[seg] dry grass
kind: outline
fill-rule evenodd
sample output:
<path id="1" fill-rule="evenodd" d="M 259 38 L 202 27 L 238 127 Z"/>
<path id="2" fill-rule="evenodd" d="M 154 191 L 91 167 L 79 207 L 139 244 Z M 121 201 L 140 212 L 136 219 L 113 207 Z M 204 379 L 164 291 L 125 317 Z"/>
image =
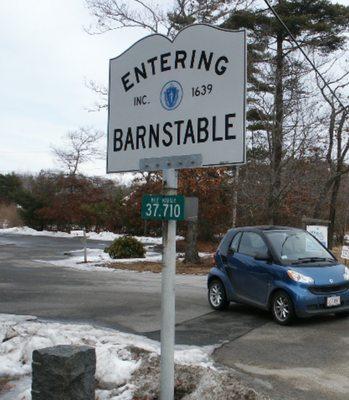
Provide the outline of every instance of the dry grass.
<path id="1" fill-rule="evenodd" d="M 162 266 L 161 262 L 142 262 L 128 263 L 114 262 L 116 263 L 106 264 L 104 266 L 112 269 L 129 270 L 140 272 L 144 272 L 147 271 L 156 273 L 160 273 L 162 270 Z M 206 275 L 212 266 L 212 262 L 210 257 L 201 258 L 199 265 L 198 264 L 185 263 L 181 261 L 177 261 L 176 266 L 176 274 Z"/>

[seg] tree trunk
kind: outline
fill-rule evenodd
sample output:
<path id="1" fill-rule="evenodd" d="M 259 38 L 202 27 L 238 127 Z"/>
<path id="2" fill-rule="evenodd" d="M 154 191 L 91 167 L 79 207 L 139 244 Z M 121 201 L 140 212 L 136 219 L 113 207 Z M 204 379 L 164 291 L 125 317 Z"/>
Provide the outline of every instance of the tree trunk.
<path id="1" fill-rule="evenodd" d="M 334 181 L 331 177 L 326 183 L 319 195 L 319 197 L 315 204 L 313 212 L 313 218 L 318 219 L 322 218 L 321 217 L 321 212 L 323 209 L 326 202 L 328 193 L 333 185 Z"/>
<path id="2" fill-rule="evenodd" d="M 331 195 L 331 199 L 329 213 L 329 222 L 330 220 L 328 236 L 329 240 L 329 248 L 332 249 L 335 243 L 334 242 L 335 223 L 336 221 L 336 210 L 338 195 L 341 183 L 341 177 L 339 176 L 335 181 L 333 185 Z"/>
<path id="3" fill-rule="evenodd" d="M 196 221 L 188 221 L 187 224 L 186 244 L 185 253 L 185 257 L 184 262 L 187 263 L 199 263 L 200 259 L 198 252 L 197 245 L 198 222 Z"/>
<path id="4" fill-rule="evenodd" d="M 272 136 L 271 185 L 269 199 L 269 220 L 271 224 L 280 224 L 280 203 L 281 181 L 281 168 L 283 153 L 283 132 L 284 104 L 283 93 L 284 90 L 283 83 L 284 59 L 283 54 L 283 35 L 281 31 L 277 34 L 276 70 L 275 101 L 275 118 Z M 279 0 L 279 4 L 281 4 L 282 0 Z"/>

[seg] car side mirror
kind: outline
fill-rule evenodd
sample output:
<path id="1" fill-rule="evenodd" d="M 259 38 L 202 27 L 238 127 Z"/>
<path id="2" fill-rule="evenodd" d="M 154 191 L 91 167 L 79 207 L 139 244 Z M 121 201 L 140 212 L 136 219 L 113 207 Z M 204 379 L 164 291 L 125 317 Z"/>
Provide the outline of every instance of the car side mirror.
<path id="1" fill-rule="evenodd" d="M 269 261 L 271 260 L 271 256 L 269 252 L 267 254 L 263 253 L 257 253 L 254 257 L 255 260 L 262 261 Z"/>

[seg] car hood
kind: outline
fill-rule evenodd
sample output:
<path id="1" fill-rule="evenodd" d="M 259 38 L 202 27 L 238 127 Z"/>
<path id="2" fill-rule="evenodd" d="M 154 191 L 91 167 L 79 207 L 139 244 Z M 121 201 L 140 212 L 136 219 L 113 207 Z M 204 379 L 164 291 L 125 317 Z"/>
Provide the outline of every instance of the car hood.
<path id="1" fill-rule="evenodd" d="M 288 268 L 307 276 L 308 276 L 314 279 L 315 285 L 333 285 L 344 282 L 344 276 L 345 266 L 341 264 L 334 264 L 322 266 L 319 266 L 312 264 L 308 266 L 292 265 Z"/>

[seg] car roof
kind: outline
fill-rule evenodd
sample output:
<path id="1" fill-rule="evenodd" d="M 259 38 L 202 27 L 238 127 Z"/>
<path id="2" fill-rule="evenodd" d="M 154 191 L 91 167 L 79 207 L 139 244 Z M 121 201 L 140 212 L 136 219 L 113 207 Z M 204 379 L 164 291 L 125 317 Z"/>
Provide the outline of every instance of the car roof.
<path id="1" fill-rule="evenodd" d="M 257 230 L 258 231 L 273 231 L 288 230 L 292 230 L 297 231 L 302 229 L 298 228 L 285 226 L 265 225 L 261 225 L 259 226 L 252 226 L 240 227 L 234 228 L 234 230 L 239 231 Z"/>
<path id="2" fill-rule="evenodd" d="M 238 232 L 251 231 L 263 233 L 265 232 L 280 231 L 302 231 L 302 229 L 291 227 L 284 226 L 264 225 L 259 226 L 250 226 L 233 228 L 228 231 L 222 239 L 218 247 L 219 251 L 224 255 L 226 255 L 231 241 L 234 235 Z"/>

